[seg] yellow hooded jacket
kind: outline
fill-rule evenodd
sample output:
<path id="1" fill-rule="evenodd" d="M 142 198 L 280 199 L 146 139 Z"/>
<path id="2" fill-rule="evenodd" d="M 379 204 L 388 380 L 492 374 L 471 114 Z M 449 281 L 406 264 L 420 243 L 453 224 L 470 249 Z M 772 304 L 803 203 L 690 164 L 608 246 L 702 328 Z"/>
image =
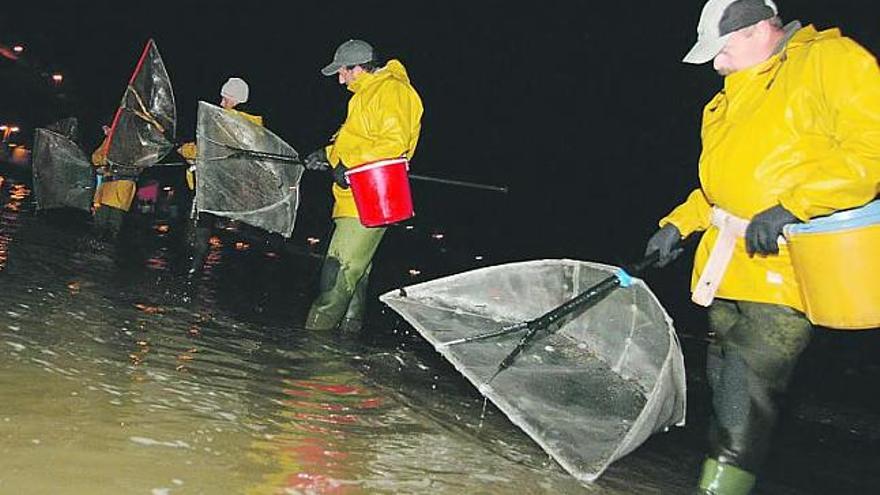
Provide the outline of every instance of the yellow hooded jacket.
<path id="1" fill-rule="evenodd" d="M 183 144 L 179 147 L 178 152 L 181 156 L 189 162 L 196 160 L 198 154 L 196 144 L 195 142 L 188 142 Z M 230 112 L 247 120 L 254 124 L 263 127 L 263 120 L 261 116 L 250 114 L 239 110 L 231 109 L 226 109 L 227 112 Z M 190 190 L 194 190 L 195 186 L 195 177 L 193 171 L 187 169 L 186 174 L 186 181 Z"/>
<path id="2" fill-rule="evenodd" d="M 860 206 L 874 199 L 880 191 L 880 72 L 873 56 L 852 40 L 842 36 L 837 28 L 819 32 L 811 25 L 798 30 L 781 51 L 760 65 L 726 76 L 723 89 L 704 108 L 702 130 L 702 152 L 699 164 L 700 187 L 692 192 L 684 203 L 659 222 L 675 224 L 683 236 L 706 230 L 697 250 L 692 278 L 692 290 L 701 273 L 717 237 L 718 229 L 709 223 L 713 204 L 745 220 L 778 203 L 803 221 L 839 210 Z M 716 297 L 729 299 L 778 304 L 804 310 L 787 247 L 781 244 L 779 256 L 747 256 L 743 239 L 739 240 Z"/>
<path id="3" fill-rule="evenodd" d="M 118 179 L 103 182 L 96 190 L 93 201 L 93 204 L 96 209 L 105 206 L 116 208 L 125 211 L 129 210 L 136 193 L 136 181 L 129 179 Z M 108 166 L 107 156 L 109 144 L 109 135 L 102 142 L 97 149 L 93 152 L 91 157 L 92 163 L 96 168 L 103 169 Z"/>
<path id="4" fill-rule="evenodd" d="M 349 101 L 347 118 L 337 133 L 333 142 L 325 150 L 331 164 L 335 167 L 340 161 L 350 168 L 382 159 L 402 157 L 412 158 L 419 138 L 423 108 L 420 97 L 410 83 L 406 70 L 399 60 L 390 60 L 384 67 L 372 73 L 363 73 L 347 87 L 354 94 Z M 332 190 L 335 199 L 333 217 L 358 217 L 357 210 L 350 190 L 342 189 L 334 183 Z"/>

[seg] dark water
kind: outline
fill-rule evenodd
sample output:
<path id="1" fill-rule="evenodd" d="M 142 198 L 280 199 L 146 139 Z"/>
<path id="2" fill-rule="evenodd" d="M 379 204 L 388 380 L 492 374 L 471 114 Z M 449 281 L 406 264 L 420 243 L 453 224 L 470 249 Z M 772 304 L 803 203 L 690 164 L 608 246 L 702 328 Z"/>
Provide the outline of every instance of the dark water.
<path id="1" fill-rule="evenodd" d="M 306 220 L 294 254 L 236 231 L 220 233 L 202 275 L 191 281 L 178 274 L 182 265 L 178 222 L 132 215 L 119 249 L 89 241 L 86 221 L 74 215 L 36 215 L 29 187 L 16 178 L 4 177 L 0 235 L 0 493 L 54 494 L 321 493 L 607 493 L 611 494 L 688 493 L 699 470 L 708 405 L 699 370 L 703 341 L 698 337 L 684 339 L 691 370 L 689 426 L 657 436 L 615 465 L 592 487 L 579 485 L 491 405 L 484 411 L 481 395 L 396 318 L 374 303 L 366 330 L 360 336 L 312 334 L 297 328 L 313 291 L 318 259 L 305 238 L 324 236 Z M 830 355 L 820 379 L 805 371 L 798 401 L 788 414 L 760 492 L 767 493 L 868 493 L 880 488 L 880 434 L 875 360 L 844 361 L 852 347 Z M 382 250 L 376 290 L 491 261 L 492 250 L 443 243 L 435 227 L 420 225 L 391 232 Z"/>

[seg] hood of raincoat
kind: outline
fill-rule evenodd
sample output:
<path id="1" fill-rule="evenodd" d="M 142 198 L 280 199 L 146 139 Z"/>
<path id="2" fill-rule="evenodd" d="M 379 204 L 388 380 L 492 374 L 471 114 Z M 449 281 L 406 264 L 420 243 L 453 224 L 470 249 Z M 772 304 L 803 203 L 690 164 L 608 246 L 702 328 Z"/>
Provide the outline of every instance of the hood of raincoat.
<path id="1" fill-rule="evenodd" d="M 699 166 L 700 188 L 660 223 L 672 222 L 684 235 L 708 229 L 696 253 L 693 283 L 697 281 L 717 236 L 717 228 L 710 225 L 711 207 L 718 207 L 745 220 L 778 203 L 802 220 L 869 203 L 880 191 L 880 72 L 874 56 L 836 29 L 818 31 L 811 25 L 797 31 L 784 49 L 760 65 L 726 76 L 723 89 L 704 108 L 702 130 L 702 150 Z M 803 308 L 786 246 L 782 245 L 778 256 L 748 257 L 743 242 L 740 238 L 718 292 L 718 297 L 786 305 L 799 309 Z"/>
<path id="2" fill-rule="evenodd" d="M 384 67 L 372 73 L 363 73 L 347 87 L 353 94 L 348 104 L 348 113 L 345 121 L 326 150 L 331 164 L 335 166 L 341 162 L 350 169 L 373 161 L 404 156 L 412 160 L 419 139 L 423 109 L 421 99 L 411 84 L 406 70 L 399 60 L 390 60 Z M 335 201 L 333 217 L 357 217 L 357 210 L 350 190 L 342 189 L 333 184 L 333 193 Z"/>

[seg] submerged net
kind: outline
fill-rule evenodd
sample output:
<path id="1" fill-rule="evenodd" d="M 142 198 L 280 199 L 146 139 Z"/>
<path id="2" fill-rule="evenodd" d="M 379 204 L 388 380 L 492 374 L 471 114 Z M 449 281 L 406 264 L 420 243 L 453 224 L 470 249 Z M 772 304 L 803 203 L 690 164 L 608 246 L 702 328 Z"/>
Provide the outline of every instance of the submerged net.
<path id="1" fill-rule="evenodd" d="M 32 165 L 35 194 L 38 209 L 49 209 L 66 207 L 87 210 L 91 208 L 95 187 L 95 181 L 93 167 L 83 151 L 70 139 L 66 136 L 47 129 L 37 128 L 35 136 Z"/>
<path id="2" fill-rule="evenodd" d="M 631 287 L 617 289 L 588 310 L 567 320 L 556 333 L 539 333 L 537 339 L 509 367 L 488 383 L 501 361 L 518 345 L 522 332 L 456 345 L 443 345 L 453 340 L 478 335 L 541 316 L 614 273 L 615 267 L 571 260 L 544 260 L 496 266 L 460 274 L 386 293 L 379 298 L 402 316 L 492 402 L 574 476 L 584 482 L 592 482 L 613 462 L 638 447 L 653 433 L 684 422 L 686 400 L 683 357 L 671 321 L 647 286 L 638 279 Z"/>
<path id="3" fill-rule="evenodd" d="M 157 48 L 153 40 L 149 40 L 130 79 L 112 124 L 107 158 L 110 164 L 117 168 L 140 169 L 154 165 L 171 151 L 174 141 L 176 122 L 176 111 L 173 93 L 169 77 Z"/>
<path id="4" fill-rule="evenodd" d="M 196 167 L 196 203 L 198 212 L 205 212 L 242 222 L 290 238 L 294 227 L 300 194 L 299 183 L 304 169 L 298 161 L 298 154 L 293 148 L 266 128 L 259 126 L 236 114 L 205 102 L 199 102 L 197 137 L 198 157 Z M 266 154 L 289 157 L 285 160 L 266 158 Z"/>

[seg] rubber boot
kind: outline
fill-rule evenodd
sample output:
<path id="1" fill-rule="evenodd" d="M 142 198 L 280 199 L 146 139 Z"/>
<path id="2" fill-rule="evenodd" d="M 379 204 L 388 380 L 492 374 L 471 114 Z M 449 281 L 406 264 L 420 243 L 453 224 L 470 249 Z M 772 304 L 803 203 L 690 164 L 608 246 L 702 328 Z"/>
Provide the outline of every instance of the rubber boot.
<path id="1" fill-rule="evenodd" d="M 370 265 L 358 283 L 352 297 L 345 315 L 339 325 L 340 331 L 347 334 L 354 334 L 359 333 L 362 327 L 365 316 L 368 299 L 368 281 L 372 266 Z"/>
<path id="2" fill-rule="evenodd" d="M 210 239 L 215 229 L 216 220 L 212 215 L 204 213 L 192 224 L 190 224 L 191 232 L 191 254 L 188 275 L 192 276 L 201 271 L 210 251 Z"/>
<path id="3" fill-rule="evenodd" d="M 195 233 L 193 242 L 191 259 L 188 274 L 193 275 L 201 270 L 208 255 L 210 250 L 210 239 L 212 232 L 211 226 L 200 226 L 195 227 Z"/>
<path id="4" fill-rule="evenodd" d="M 698 493 L 700 495 L 748 495 L 754 486 L 756 479 L 755 475 L 736 466 L 719 462 L 715 459 L 711 458 L 704 460 Z"/>

